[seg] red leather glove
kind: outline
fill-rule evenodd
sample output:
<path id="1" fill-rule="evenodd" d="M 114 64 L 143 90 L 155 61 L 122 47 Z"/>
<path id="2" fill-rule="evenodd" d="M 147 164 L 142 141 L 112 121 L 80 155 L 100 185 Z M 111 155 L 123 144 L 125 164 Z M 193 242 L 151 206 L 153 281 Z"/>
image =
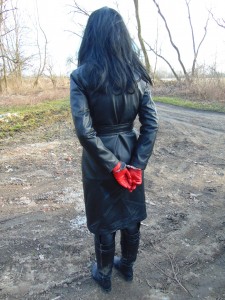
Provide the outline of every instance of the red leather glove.
<path id="1" fill-rule="evenodd" d="M 112 171 L 115 179 L 116 179 L 119 184 L 125 188 L 129 189 L 129 190 L 131 189 L 132 181 L 131 176 L 124 162 L 124 167 L 120 161 L 114 168 Z"/>
<path id="2" fill-rule="evenodd" d="M 130 167 L 129 170 L 132 180 L 133 184 L 136 185 L 141 185 L 142 183 L 142 170 L 140 169 L 138 169 Z"/>
<path id="3" fill-rule="evenodd" d="M 136 189 L 137 186 L 133 181 L 131 187 L 129 190 L 131 192 Z"/>

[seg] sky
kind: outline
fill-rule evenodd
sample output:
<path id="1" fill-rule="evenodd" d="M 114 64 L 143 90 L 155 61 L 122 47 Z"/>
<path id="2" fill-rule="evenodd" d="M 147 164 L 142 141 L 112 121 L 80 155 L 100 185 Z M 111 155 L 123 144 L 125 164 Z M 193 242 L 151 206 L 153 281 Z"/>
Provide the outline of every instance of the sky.
<path id="1" fill-rule="evenodd" d="M 71 32 L 76 32 L 82 35 L 82 28 L 79 24 L 85 26 L 88 18 L 73 13 L 73 0 L 17 0 L 17 6 L 23 17 L 22 21 L 24 25 L 29 27 L 35 25 L 36 15 L 36 6 L 38 8 L 40 24 L 46 35 L 48 40 L 48 52 L 49 58 L 54 68 L 55 73 L 68 75 L 76 66 L 71 64 L 67 64 L 68 57 L 75 57 L 79 47 L 81 39 Z M 160 6 L 168 22 L 174 41 L 180 50 L 182 59 L 187 67 L 191 66 L 193 55 L 190 27 L 188 23 L 187 12 L 184 0 L 159 0 Z M 139 4 L 142 27 L 142 33 L 145 40 L 153 46 L 158 39 L 158 48 L 162 49 L 162 54 L 170 60 L 174 66 L 178 69 L 177 57 L 168 40 L 168 36 L 162 21 L 158 14 L 152 0 L 139 0 Z M 225 71 L 225 29 L 218 27 L 214 21 L 210 20 L 208 27 L 208 33 L 203 45 L 199 53 L 199 63 L 207 65 L 216 65 L 218 71 Z M 195 36 L 197 46 L 203 35 L 205 23 L 208 15 L 208 10 L 211 8 L 214 15 L 218 18 L 222 18 L 225 10 L 225 0 L 191 0 L 190 5 Z M 118 8 L 115 1 L 111 0 L 77 0 L 79 4 L 90 12 L 103 6 L 108 6 L 118 9 L 128 27 L 132 37 L 137 41 L 137 28 L 134 10 L 133 0 L 117 0 Z M 166 64 L 159 60 L 157 64 L 158 69 L 167 70 Z M 31 45 L 36 35 L 34 31 L 30 31 L 28 36 Z M 155 56 L 150 53 L 150 61 L 153 66 L 155 63 Z M 31 47 L 26 51 L 33 51 Z M 44 39 L 40 36 L 40 41 Z"/>

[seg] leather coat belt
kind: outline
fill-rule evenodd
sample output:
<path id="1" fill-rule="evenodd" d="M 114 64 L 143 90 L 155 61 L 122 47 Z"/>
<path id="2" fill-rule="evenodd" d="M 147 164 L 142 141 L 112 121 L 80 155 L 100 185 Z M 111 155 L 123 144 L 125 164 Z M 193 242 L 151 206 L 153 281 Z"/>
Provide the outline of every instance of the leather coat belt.
<path id="1" fill-rule="evenodd" d="M 124 123 L 122 124 L 109 125 L 99 126 L 94 126 L 95 131 L 96 129 L 97 134 L 102 135 L 115 134 L 128 132 L 132 131 L 133 127 L 133 123 Z"/>

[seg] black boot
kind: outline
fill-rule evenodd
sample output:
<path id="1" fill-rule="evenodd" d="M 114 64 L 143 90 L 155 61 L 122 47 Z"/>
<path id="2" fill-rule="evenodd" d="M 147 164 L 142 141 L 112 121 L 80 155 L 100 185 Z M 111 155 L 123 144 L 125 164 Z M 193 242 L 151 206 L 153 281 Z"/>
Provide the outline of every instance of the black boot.
<path id="1" fill-rule="evenodd" d="M 139 246 L 140 236 L 140 232 L 138 231 L 137 233 L 133 234 L 129 234 L 126 230 L 122 230 L 121 233 L 121 248 L 122 256 L 121 258 L 116 256 L 114 258 L 114 266 L 123 276 L 126 281 L 132 281 L 133 279 L 133 265 L 136 260 Z"/>
<path id="2" fill-rule="evenodd" d="M 107 292 L 111 291 L 111 278 L 115 248 L 115 240 L 112 244 L 108 245 L 102 245 L 99 240 L 99 239 L 95 238 L 95 250 L 97 263 L 94 264 L 92 268 L 92 276 L 95 281 L 100 285 L 103 290 Z"/>

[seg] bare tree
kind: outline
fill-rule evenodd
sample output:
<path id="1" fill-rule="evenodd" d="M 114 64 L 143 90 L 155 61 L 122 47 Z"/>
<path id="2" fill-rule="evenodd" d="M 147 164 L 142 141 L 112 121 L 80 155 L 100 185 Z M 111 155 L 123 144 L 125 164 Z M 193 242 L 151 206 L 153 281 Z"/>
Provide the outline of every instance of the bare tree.
<path id="1" fill-rule="evenodd" d="M 148 46 L 149 50 L 153 52 L 156 56 L 160 58 L 168 65 L 174 76 L 177 80 L 178 81 L 180 81 L 180 77 L 179 76 L 175 70 L 172 65 L 164 56 L 160 54 L 160 51 L 159 53 L 156 47 L 156 51 L 153 47 L 152 48 L 150 44 L 145 41 L 145 44 Z"/>
<path id="2" fill-rule="evenodd" d="M 8 86 L 8 78 L 17 67 L 17 70 L 19 65 L 21 70 L 22 64 L 20 53 L 20 45 L 19 40 L 20 30 L 18 21 L 18 17 L 16 5 L 16 2 L 12 0 L 0 0 L 0 93 L 3 89 L 7 90 Z"/>
<path id="3" fill-rule="evenodd" d="M 156 54 L 155 56 L 155 60 L 154 67 L 152 72 L 153 74 L 152 73 L 153 79 L 153 83 L 156 76 L 156 72 L 158 60 L 158 56 Z M 159 35 L 158 22 L 157 23 L 156 38 L 155 45 L 155 49 L 158 49 L 158 39 Z"/>
<path id="4" fill-rule="evenodd" d="M 7 90 L 8 86 L 9 78 L 14 84 L 18 82 L 21 83 L 22 81 L 22 72 L 26 67 L 31 56 L 28 56 L 23 53 L 23 34 L 25 28 L 20 25 L 20 18 L 17 7 L 17 0 L 0 0 L 0 91 Z"/>
<path id="5" fill-rule="evenodd" d="M 0 0 L 0 37 L 2 37 L 6 35 L 10 32 L 14 30 L 14 28 L 9 29 L 6 25 L 6 21 L 8 18 L 8 13 L 11 12 L 16 9 L 16 7 L 8 8 L 7 5 L 8 4 L 7 0 Z"/>
<path id="6" fill-rule="evenodd" d="M 47 73 L 45 75 L 50 79 L 54 89 L 57 87 L 57 77 L 54 71 L 54 67 L 53 67 L 54 65 L 52 61 L 52 59 L 51 61 L 48 57 L 48 60 L 46 64 L 46 69 Z"/>
<path id="7" fill-rule="evenodd" d="M 1 58 L 0 65 L 0 92 L 2 92 L 3 88 L 2 84 L 4 83 L 6 90 L 7 88 L 7 62 L 8 54 L 6 48 L 5 50 L 4 42 L 4 38 L 12 29 L 8 29 L 6 26 L 6 21 L 8 17 L 8 12 L 11 10 L 7 8 L 6 4 L 6 0 L 0 0 L 0 60 Z"/>
<path id="8" fill-rule="evenodd" d="M 18 9 L 13 9 L 15 10 L 12 9 L 11 17 L 11 21 L 13 25 L 14 29 L 13 31 L 10 31 L 10 33 L 6 35 L 5 40 L 5 44 L 7 49 L 8 55 L 8 68 L 9 76 L 12 76 L 21 83 L 22 79 L 22 72 L 26 67 L 28 62 L 31 57 L 32 56 L 25 55 L 23 52 L 23 40 L 25 29 L 25 28 L 20 25 L 20 17 Z M 13 8 L 13 0 L 11 0 L 11 7 Z M 16 7 L 17 6 L 17 2 L 15 2 Z"/>
<path id="9" fill-rule="evenodd" d="M 193 55 L 193 60 L 191 70 L 191 74 L 189 74 L 188 70 L 187 70 L 181 57 L 181 55 L 180 51 L 178 47 L 175 43 L 173 39 L 172 34 L 165 16 L 164 15 L 157 1 L 156 0 L 152 0 L 156 7 L 157 7 L 158 13 L 162 19 L 164 23 L 164 25 L 168 34 L 169 40 L 171 45 L 175 51 L 177 55 L 177 58 L 182 70 L 184 77 L 187 82 L 191 82 L 193 77 L 195 76 L 197 59 L 199 52 L 199 50 L 206 36 L 207 32 L 209 18 L 209 14 L 208 16 L 204 27 L 204 33 L 198 45 L 196 45 L 194 30 L 192 24 L 190 5 L 191 0 L 185 0 L 186 5 L 188 13 L 189 24 L 190 26 L 192 39 Z M 157 56 L 164 60 L 171 70 L 177 80 L 181 79 L 179 75 L 176 72 L 169 60 L 165 58 L 162 54 L 157 52 L 157 50 L 155 50 L 148 44 L 150 50 L 154 52 Z"/>
<path id="10" fill-rule="evenodd" d="M 70 6 L 74 9 L 73 10 L 74 13 L 78 13 L 84 15 L 88 17 L 90 14 L 86 9 L 80 6 L 77 2 L 77 1 L 74 0 L 74 5 Z"/>
<path id="11" fill-rule="evenodd" d="M 20 31 L 20 27 L 18 19 L 17 10 L 13 10 L 12 14 L 13 16 L 14 25 L 15 29 L 14 30 L 15 39 L 14 46 L 12 43 L 12 48 L 13 52 L 12 55 L 14 58 L 14 65 L 13 72 L 15 73 L 16 79 L 17 77 L 20 81 L 22 78 L 22 70 L 23 60 L 21 56 L 21 47 L 20 41 L 21 43 L 20 36 L 21 36 Z M 12 0 L 11 3 L 12 5 Z"/>
<path id="12" fill-rule="evenodd" d="M 143 53 L 145 62 L 145 66 L 147 70 L 147 71 L 150 75 L 151 69 L 151 68 L 149 60 L 147 51 L 145 47 L 144 41 L 142 35 L 141 29 L 141 25 L 139 13 L 139 5 L 138 0 L 133 0 L 134 2 L 135 9 L 135 13 L 137 24 L 138 34 L 138 38 L 140 43 L 141 49 Z"/>
<path id="13" fill-rule="evenodd" d="M 83 7 L 78 4 L 77 1 L 73 0 L 74 4 L 73 5 L 69 5 L 70 11 L 69 13 L 74 15 L 74 19 L 75 27 L 74 25 L 75 30 L 65 30 L 65 31 L 77 36 L 81 39 L 83 37 L 84 25 L 79 23 L 76 16 L 78 15 L 82 15 L 87 18 L 90 16 L 90 12 L 88 11 Z M 67 58 L 67 65 L 77 65 L 77 53 L 73 56 L 75 57 L 71 56 Z"/>
<path id="14" fill-rule="evenodd" d="M 198 45 L 199 46 L 196 46 L 195 35 L 194 36 L 194 31 L 192 23 L 190 7 L 189 3 L 190 5 L 191 0 L 185 0 L 187 8 L 188 13 L 188 17 L 191 30 L 192 39 L 193 49 L 193 54 L 194 54 L 192 66 L 191 70 L 191 76 L 193 77 L 195 76 L 196 64 L 197 59 L 199 51 L 200 48 L 205 38 L 207 33 L 207 29 L 209 20 L 209 13 L 204 27 L 204 33 Z"/>
<path id="15" fill-rule="evenodd" d="M 43 75 L 46 66 L 47 56 L 47 46 L 48 42 L 47 37 L 42 27 L 41 26 L 39 17 L 39 13 L 38 9 L 37 0 L 36 1 L 36 9 L 37 15 L 36 34 L 36 38 L 38 51 L 39 61 L 39 66 L 34 83 L 34 87 L 38 85 L 41 75 Z M 43 36 L 44 40 L 44 50 L 42 54 L 42 49 L 41 45 L 39 41 L 39 32 L 41 32 Z"/>
<path id="16" fill-rule="evenodd" d="M 73 5 L 69 5 L 70 9 L 71 9 L 70 13 L 75 15 L 78 14 L 82 15 L 88 18 L 90 16 L 90 12 L 89 12 L 84 8 L 77 3 L 78 2 L 74 0 L 74 4 Z M 69 32 L 81 38 L 82 38 L 83 34 L 84 25 L 77 22 L 75 22 L 76 31 L 66 30 L 65 31 Z M 75 20 L 77 19 L 75 18 L 74 18 Z"/>

